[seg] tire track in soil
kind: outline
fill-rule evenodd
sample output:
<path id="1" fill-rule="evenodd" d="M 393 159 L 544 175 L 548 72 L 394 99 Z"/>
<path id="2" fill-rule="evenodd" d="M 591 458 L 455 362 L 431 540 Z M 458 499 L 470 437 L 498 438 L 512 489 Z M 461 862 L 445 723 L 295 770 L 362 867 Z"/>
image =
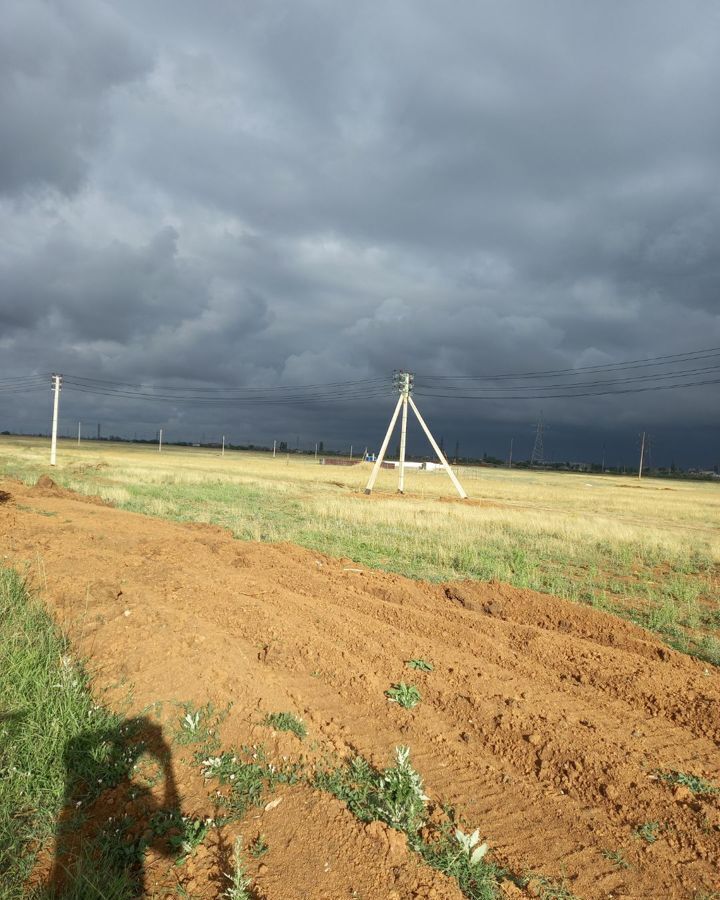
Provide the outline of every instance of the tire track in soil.
<path id="1" fill-rule="evenodd" d="M 499 860 L 518 872 L 529 869 L 567 878 L 578 897 L 693 897 L 696 891 L 720 887 L 720 803 L 717 797 L 692 798 L 655 777 L 655 768 L 696 772 L 720 783 L 720 686 L 717 670 L 665 648 L 648 632 L 603 613 L 556 598 L 495 583 L 429 584 L 369 570 L 292 546 L 241 543 L 213 526 L 182 526 L 91 504 L 65 491 L 29 489 L 8 481 L 2 488 L 25 504 L 57 516 L 40 515 L 5 502 L 0 509 L 0 551 L 16 564 L 26 561 L 47 581 L 45 596 L 78 645 L 100 664 L 99 685 L 129 680 L 138 706 L 163 698 L 235 705 L 223 729 L 225 743 L 257 739 L 257 721 L 267 710 L 291 708 L 303 715 L 312 734 L 336 752 L 360 752 L 377 765 L 386 765 L 396 744 L 407 743 L 432 798 L 448 802 L 489 840 Z M 399 679 L 418 684 L 424 701 L 409 712 L 385 701 L 384 690 Z M 651 845 L 632 837 L 633 829 L 647 820 L 667 823 L 661 839 Z M 432 674 L 408 670 L 403 662 L 415 655 L 434 662 Z M 622 850 L 633 868 L 617 872 L 603 851 Z"/>

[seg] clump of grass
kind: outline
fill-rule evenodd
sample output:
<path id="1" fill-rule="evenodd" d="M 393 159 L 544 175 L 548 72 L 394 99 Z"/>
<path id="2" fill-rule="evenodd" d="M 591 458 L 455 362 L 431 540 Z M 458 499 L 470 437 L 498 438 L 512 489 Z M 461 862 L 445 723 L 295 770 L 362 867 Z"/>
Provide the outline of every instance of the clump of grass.
<path id="1" fill-rule="evenodd" d="M 432 664 L 422 659 L 418 658 L 413 658 L 406 661 L 406 664 L 409 668 L 426 672 L 431 672 L 434 668 Z"/>
<path id="2" fill-rule="evenodd" d="M 385 693 L 387 697 L 391 702 L 395 702 L 404 708 L 414 708 L 421 700 L 421 696 L 419 691 L 415 686 L 406 684 L 402 681 L 391 686 Z"/>
<path id="3" fill-rule="evenodd" d="M 720 792 L 720 788 L 701 776 L 677 771 L 671 771 L 667 772 L 657 772 L 660 778 L 670 784 L 687 787 L 693 794 L 704 795 L 714 794 Z"/>
<path id="4" fill-rule="evenodd" d="M 268 714 L 265 718 L 263 723 L 279 731 L 291 732 L 301 739 L 305 738 L 307 734 L 307 729 L 303 721 L 292 714 L 288 712 L 278 712 Z"/>

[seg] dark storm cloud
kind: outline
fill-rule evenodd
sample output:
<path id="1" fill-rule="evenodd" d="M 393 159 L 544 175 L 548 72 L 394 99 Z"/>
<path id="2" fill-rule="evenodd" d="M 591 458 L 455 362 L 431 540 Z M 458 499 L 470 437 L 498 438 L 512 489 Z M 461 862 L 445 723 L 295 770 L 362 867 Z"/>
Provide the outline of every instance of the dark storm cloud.
<path id="1" fill-rule="evenodd" d="M 2 141 L 0 145 L 0 192 L 15 194 L 29 188 L 48 185 L 65 192 L 78 190 L 88 168 L 87 154 L 92 152 L 108 125 L 105 105 L 113 88 L 138 78 L 148 70 L 148 59 L 137 37 L 120 17 L 108 7 L 88 0 L 62 0 L 54 4 L 40 0 L 9 0 L 3 5 L 0 35 L 0 120 L 2 124 Z"/>
<path id="2" fill-rule="evenodd" d="M 108 378 L 255 385 L 300 384 L 368 377 L 405 366 L 430 374 L 466 374 L 590 365 L 720 345 L 720 15 L 714 3 L 457 3 L 449 10 L 430 2 L 239 4 L 223 0 L 209 8 L 186 0 L 102 3 L 67 0 L 53 4 L 24 0 L 8 6 L 0 53 L 1 152 L 0 374 L 60 368 Z M 583 429 L 698 428 L 705 425 L 716 393 L 710 388 L 578 401 L 489 401 L 471 406 L 427 398 L 423 403 L 440 431 L 460 437 L 473 448 L 530 426 L 542 406 L 571 453 Z M 275 410 L 164 410 L 179 429 L 210 430 L 231 419 L 247 437 L 277 435 L 279 427 L 332 440 L 372 439 L 386 414 L 369 403 L 350 408 Z M 102 413 L 137 423 L 150 413 L 98 399 Z"/>

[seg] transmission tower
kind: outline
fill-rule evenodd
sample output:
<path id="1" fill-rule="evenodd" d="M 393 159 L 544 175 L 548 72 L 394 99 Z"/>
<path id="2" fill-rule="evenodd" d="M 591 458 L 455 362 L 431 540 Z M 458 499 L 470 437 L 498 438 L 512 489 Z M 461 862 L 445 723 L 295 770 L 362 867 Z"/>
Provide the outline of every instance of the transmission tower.
<path id="1" fill-rule="evenodd" d="M 536 432 L 534 445 L 531 456 L 531 465 L 540 465 L 544 463 L 544 425 L 541 412 L 536 428 Z"/>

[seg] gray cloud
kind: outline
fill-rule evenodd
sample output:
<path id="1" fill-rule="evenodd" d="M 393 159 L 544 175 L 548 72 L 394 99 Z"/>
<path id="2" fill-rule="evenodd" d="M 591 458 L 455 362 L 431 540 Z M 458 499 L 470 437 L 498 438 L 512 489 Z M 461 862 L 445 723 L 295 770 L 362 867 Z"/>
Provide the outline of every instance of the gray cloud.
<path id="1" fill-rule="evenodd" d="M 11 2 L 0 48 L 0 108 L 7 137 L 0 150 L 0 375 L 55 368 L 114 379 L 257 386 L 371 378 L 403 365 L 430 374 L 469 374 L 589 365 L 720 345 L 720 122 L 716 86 L 720 81 L 720 15 L 713 3 L 629 3 L 595 8 L 571 2 L 458 3 L 452 16 L 433 3 L 364 4 L 353 9 L 319 1 L 241 8 L 227 0 L 207 9 L 186 1 L 44 4 Z M 497 451 L 512 430 L 530 429 L 541 405 L 562 436 L 558 453 L 580 448 L 590 428 L 610 436 L 645 426 L 696 435 L 692 453 L 720 454 L 718 432 L 705 429 L 717 386 L 579 401 L 423 401 L 438 429 L 477 450 Z M 210 430 L 230 421 L 247 437 L 272 437 L 280 428 L 342 440 L 372 441 L 386 414 L 373 401 L 333 409 L 149 411 L 108 399 L 72 398 L 62 397 L 69 416 L 91 409 L 129 425 L 162 415 L 189 431 Z M 2 399 L 0 415 L 28 422 Z"/>

